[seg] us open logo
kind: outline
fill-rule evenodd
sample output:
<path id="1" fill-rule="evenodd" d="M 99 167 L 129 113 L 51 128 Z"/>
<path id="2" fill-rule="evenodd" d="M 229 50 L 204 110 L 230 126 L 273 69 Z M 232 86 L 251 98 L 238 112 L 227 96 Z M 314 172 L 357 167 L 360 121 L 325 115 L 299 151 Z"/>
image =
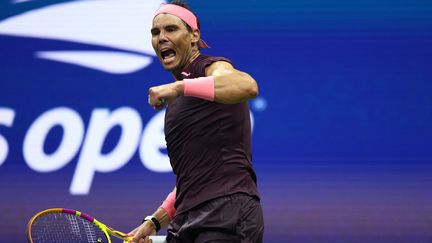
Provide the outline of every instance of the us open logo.
<path id="1" fill-rule="evenodd" d="M 165 1 L 157 0 L 87 0 L 83 1 L 73 1 L 55 4 L 32 10 L 23 13 L 6 19 L 0 22 L 0 35 L 40 38 L 45 39 L 68 41 L 112 48 L 114 51 L 76 50 L 41 51 L 34 53 L 36 57 L 85 67 L 115 74 L 124 74 L 143 69 L 151 63 L 154 53 L 150 41 L 150 29 L 154 11 Z M 15 1 L 15 4 L 21 4 L 29 1 Z"/>
<path id="2" fill-rule="evenodd" d="M 0 133 L 0 167 L 7 162 L 11 146 L 22 145 L 22 156 L 29 169 L 41 173 L 52 173 L 63 168 L 77 157 L 77 162 L 69 189 L 72 195 L 89 195 L 95 173 L 109 173 L 118 170 L 128 163 L 137 151 L 140 159 L 145 168 L 156 173 L 164 173 L 172 171 L 167 154 L 164 153 L 166 146 L 163 129 L 165 111 L 156 112 L 147 122 L 142 120 L 139 112 L 135 108 L 124 106 L 111 110 L 107 108 L 93 108 L 87 125 L 84 121 L 83 115 L 75 109 L 60 105 L 54 106 L 32 118 L 24 136 L 18 143 L 10 143 L 11 139 Z M 144 69 L 152 63 L 155 55 L 151 45 L 150 32 L 153 14 L 164 2 L 160 0 L 82 0 L 80 1 L 66 1 L 35 8 L 6 18 L 0 21 L 0 35 L 48 40 L 58 40 L 64 43 L 70 43 L 73 49 L 51 50 L 37 50 L 32 54 L 32 58 L 48 60 L 66 65 L 74 65 L 99 72 L 104 75 L 124 75 Z M 13 128 L 17 117 L 26 112 L 12 107 L 4 107 L 0 105 L 0 127 L 7 129 Z M 44 145 L 48 139 L 49 133 L 56 127 L 60 127 L 63 133 L 60 143 L 54 152 L 48 154 L 44 149 Z M 108 153 L 102 153 L 102 148 L 109 133 L 114 127 L 121 127 L 121 134 L 114 148 Z M 37 0 L 15 0 L 11 6 L 42 2 Z M 89 48 L 77 50 L 76 46 Z M 90 47 L 102 47 L 93 49 Z"/>
<path id="3" fill-rule="evenodd" d="M 70 107 L 53 107 L 35 118 L 22 139 L 22 151 L 25 162 L 31 170 L 42 173 L 54 172 L 64 167 L 77 156 L 78 160 L 69 190 L 72 195 L 84 195 L 89 193 L 96 172 L 108 173 L 119 169 L 128 163 L 137 150 L 142 163 L 149 170 L 160 173 L 171 171 L 168 156 L 160 151 L 166 148 L 163 131 L 163 123 L 164 111 L 157 112 L 146 124 L 142 121 L 139 112 L 130 107 L 121 107 L 114 110 L 103 108 L 95 108 L 91 113 L 89 121 L 86 127 L 80 113 Z M 165 1 L 157 0 L 87 0 L 85 1 L 67 1 L 36 8 L 4 19 L 0 21 L 0 35 L 51 40 L 59 40 L 65 42 L 85 44 L 81 46 L 98 46 L 97 50 L 86 49 L 80 50 L 37 50 L 32 57 L 39 59 L 45 59 L 70 65 L 77 65 L 87 69 L 96 70 L 106 74 L 119 75 L 131 73 L 145 68 L 152 63 L 154 54 L 150 41 L 150 29 L 154 11 Z M 58 147 L 53 153 L 47 154 L 43 147 L 49 133 L 55 127 L 62 127 L 63 135 Z M 4 107 L 0 106 L 0 127 L 12 128 L 18 114 L 14 107 Z M 102 146 L 109 132 L 115 126 L 121 127 L 121 134 L 116 146 L 107 154 L 102 154 Z M 0 134 L 0 166 L 7 162 L 11 145 L 16 147 L 17 143 L 11 144 L 6 136 Z M 15 0 L 11 5 L 27 4 L 40 1 Z"/>

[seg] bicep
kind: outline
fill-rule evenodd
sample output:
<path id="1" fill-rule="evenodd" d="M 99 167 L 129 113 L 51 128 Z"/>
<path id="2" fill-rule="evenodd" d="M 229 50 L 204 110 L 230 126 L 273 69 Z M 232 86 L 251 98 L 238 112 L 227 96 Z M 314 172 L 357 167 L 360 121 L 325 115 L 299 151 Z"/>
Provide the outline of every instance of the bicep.
<path id="1" fill-rule="evenodd" d="M 239 78 L 242 80 L 251 80 L 255 81 L 248 73 L 235 69 L 231 64 L 231 63 L 224 61 L 218 61 L 208 66 L 205 71 L 207 77 L 208 76 L 216 76 L 214 77 L 222 76 L 226 76 L 233 75 L 235 75 L 230 77 L 233 77 Z"/>
<path id="2" fill-rule="evenodd" d="M 229 62 L 223 61 L 217 61 L 206 67 L 205 72 L 206 76 L 220 76 L 234 73 L 237 71 Z"/>

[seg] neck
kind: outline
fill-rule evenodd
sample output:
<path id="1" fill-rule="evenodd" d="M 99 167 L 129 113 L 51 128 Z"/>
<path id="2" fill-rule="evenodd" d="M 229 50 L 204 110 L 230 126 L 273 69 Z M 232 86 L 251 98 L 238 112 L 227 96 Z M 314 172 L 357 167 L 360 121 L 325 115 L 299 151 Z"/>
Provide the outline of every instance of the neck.
<path id="1" fill-rule="evenodd" d="M 194 52 L 193 52 L 190 58 L 189 59 L 188 63 L 181 69 L 177 70 L 175 70 L 171 72 L 176 80 L 180 80 L 182 76 L 181 73 L 189 67 L 189 66 L 200 54 L 199 50 L 198 50 Z"/>

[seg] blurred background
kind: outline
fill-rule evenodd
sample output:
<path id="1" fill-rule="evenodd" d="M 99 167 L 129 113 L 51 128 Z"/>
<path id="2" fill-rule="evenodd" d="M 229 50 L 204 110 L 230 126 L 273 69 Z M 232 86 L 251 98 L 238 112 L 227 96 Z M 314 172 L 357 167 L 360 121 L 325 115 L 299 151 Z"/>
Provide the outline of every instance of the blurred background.
<path id="1" fill-rule="evenodd" d="M 380 243 L 417 242 L 432 242 L 432 2 L 424 0 L 382 0 L 230 1 L 226 0 L 210 1 L 188 0 L 201 22 L 202 37 L 212 48 L 201 52 L 230 58 L 237 68 L 250 74 L 259 82 L 260 96 L 249 102 L 253 119 L 253 160 L 265 215 L 265 242 L 330 243 L 376 242 Z M 84 0 L 80 1 L 2 0 L 0 8 L 0 242 L 25 242 L 25 231 L 28 220 L 38 211 L 52 207 L 64 207 L 80 210 L 121 231 L 128 232 L 137 226 L 145 215 L 151 214 L 173 187 L 176 180 L 170 171 L 163 134 L 163 111 L 155 111 L 147 105 L 147 91 L 152 86 L 173 81 L 169 73 L 165 72 L 154 55 L 150 41 L 150 29 L 153 13 L 164 0 Z"/>

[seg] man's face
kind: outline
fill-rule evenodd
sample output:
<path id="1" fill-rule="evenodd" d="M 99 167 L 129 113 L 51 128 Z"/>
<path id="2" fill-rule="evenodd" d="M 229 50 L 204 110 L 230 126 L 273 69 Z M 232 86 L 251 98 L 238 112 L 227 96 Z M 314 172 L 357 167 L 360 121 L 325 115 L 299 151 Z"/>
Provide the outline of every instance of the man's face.
<path id="1" fill-rule="evenodd" d="M 152 45 L 160 61 L 164 68 L 170 71 L 182 71 L 192 60 L 193 52 L 192 43 L 197 41 L 194 33 L 190 33 L 185 25 L 180 18 L 169 14 L 160 14 L 154 18 L 151 31 L 152 37 Z"/>

